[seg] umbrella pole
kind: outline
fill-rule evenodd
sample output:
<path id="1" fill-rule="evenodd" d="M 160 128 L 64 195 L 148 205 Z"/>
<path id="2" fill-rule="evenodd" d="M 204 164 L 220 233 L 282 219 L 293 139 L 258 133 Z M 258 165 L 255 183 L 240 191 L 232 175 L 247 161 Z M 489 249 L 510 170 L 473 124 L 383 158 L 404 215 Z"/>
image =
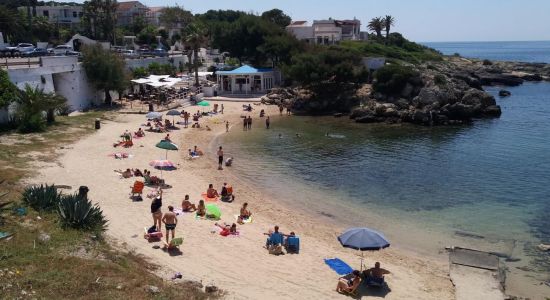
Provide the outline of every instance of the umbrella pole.
<path id="1" fill-rule="evenodd" d="M 361 251 L 360 267 L 360 270 L 362 273 L 363 269 L 363 259 L 364 261 L 363 251 Z"/>

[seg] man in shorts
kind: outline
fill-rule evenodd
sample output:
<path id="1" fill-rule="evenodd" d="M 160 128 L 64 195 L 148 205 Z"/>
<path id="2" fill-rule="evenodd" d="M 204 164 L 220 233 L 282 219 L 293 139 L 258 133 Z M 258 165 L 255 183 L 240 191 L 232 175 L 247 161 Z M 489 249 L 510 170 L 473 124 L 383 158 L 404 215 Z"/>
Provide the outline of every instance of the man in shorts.
<path id="1" fill-rule="evenodd" d="M 169 234 L 171 231 L 172 235 L 172 240 L 175 236 L 175 230 L 177 223 L 177 217 L 173 210 L 174 210 L 173 206 L 168 206 L 169 211 L 165 213 L 162 219 L 162 221 L 165 225 L 166 233 L 166 242 L 169 243 Z"/>

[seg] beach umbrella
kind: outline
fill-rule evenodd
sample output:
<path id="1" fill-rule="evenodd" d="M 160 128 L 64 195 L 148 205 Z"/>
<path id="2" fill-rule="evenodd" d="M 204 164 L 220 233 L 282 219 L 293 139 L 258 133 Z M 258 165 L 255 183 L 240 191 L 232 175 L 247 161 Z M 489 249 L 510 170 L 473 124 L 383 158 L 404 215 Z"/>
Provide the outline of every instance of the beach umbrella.
<path id="1" fill-rule="evenodd" d="M 208 106 L 210 106 L 210 103 L 208 101 L 204 101 L 204 100 L 198 103 L 197 104 L 197 105 L 205 107 Z"/>
<path id="2" fill-rule="evenodd" d="M 169 141 L 165 140 L 161 140 L 160 142 L 156 144 L 156 147 L 162 149 L 166 150 L 166 157 L 165 157 L 167 160 L 167 156 L 168 150 L 175 151 L 173 150 L 177 151 L 179 149 L 177 145 Z"/>
<path id="3" fill-rule="evenodd" d="M 390 246 L 389 242 L 382 233 L 369 228 L 364 227 L 362 228 L 351 228 L 342 233 L 338 238 L 338 240 L 343 247 L 355 249 L 361 251 L 361 270 L 363 265 L 363 251 L 371 250 L 380 250 Z"/>
<path id="4" fill-rule="evenodd" d="M 163 169 L 166 168 L 175 168 L 174 164 L 171 162 L 167 160 L 154 160 L 150 162 L 149 165 L 153 167 L 158 168 L 161 170 L 161 178 L 163 178 L 162 173 Z"/>
<path id="5" fill-rule="evenodd" d="M 162 113 L 158 112 L 150 112 L 146 114 L 146 118 L 149 119 L 158 119 L 162 118 Z"/>
<path id="6" fill-rule="evenodd" d="M 208 215 L 213 215 L 216 219 L 220 219 L 221 217 L 221 211 L 217 205 L 213 204 L 206 204 L 205 208 Z"/>
<path id="7" fill-rule="evenodd" d="M 167 116 L 172 116 L 173 118 L 173 122 L 171 123 L 175 124 L 174 121 L 174 116 L 180 116 L 181 114 L 182 113 L 176 110 L 171 110 L 166 113 Z"/>

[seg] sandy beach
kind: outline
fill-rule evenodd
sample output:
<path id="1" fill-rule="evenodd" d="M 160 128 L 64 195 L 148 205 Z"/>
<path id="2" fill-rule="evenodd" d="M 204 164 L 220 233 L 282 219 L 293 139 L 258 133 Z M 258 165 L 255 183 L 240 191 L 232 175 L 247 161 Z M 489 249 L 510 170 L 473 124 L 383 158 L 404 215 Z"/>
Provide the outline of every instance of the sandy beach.
<path id="1" fill-rule="evenodd" d="M 108 238 L 130 251 L 144 255 L 161 267 L 160 276 L 168 280 L 174 272 L 181 272 L 184 279 L 200 281 L 204 284 L 213 284 L 226 291 L 226 299 L 347 299 L 335 291 L 338 275 L 324 263 L 323 258 L 338 257 L 355 268 L 359 268 L 359 257 L 357 251 L 342 248 L 336 238 L 344 229 L 320 222 L 315 217 L 279 203 L 276 195 L 264 194 L 231 172 L 231 168 L 238 168 L 241 157 L 225 147 L 225 157 L 235 157 L 234 166 L 217 171 L 217 159 L 210 154 L 194 160 L 187 160 L 187 150 L 195 145 L 204 150 L 216 147 L 216 137 L 225 133 L 225 121 L 229 121 L 233 130 L 242 130 L 242 102 L 224 102 L 225 114 L 202 118 L 202 129 L 184 128 L 170 132 L 171 140 L 179 146 L 180 152 L 170 151 L 167 158 L 177 165 L 177 170 L 163 172 L 163 179 L 173 187 L 164 190 L 162 211 L 166 213 L 168 205 L 179 208 L 185 195 L 190 195 L 191 202 L 197 203 L 211 182 L 218 191 L 225 181 L 234 187 L 236 199 L 233 203 L 217 202 L 222 211 L 221 222 L 233 223 L 243 202 L 248 202 L 253 215 L 253 222 L 239 227 L 240 237 L 224 237 L 212 232 L 215 221 L 195 219 L 194 212 L 178 216 L 176 236 L 184 238 L 181 255 L 172 256 L 160 249 L 152 248 L 162 243 L 149 243 L 143 237 L 143 228 L 151 226 L 150 199 L 144 196 L 153 189 L 145 187 L 143 202 L 133 202 L 129 197 L 130 187 L 137 178 L 122 179 L 112 170 L 129 168 L 152 169 L 148 164 L 151 160 L 164 158 L 165 152 L 154 145 L 167 134 L 146 132 L 145 138 L 134 139 L 134 146 L 128 149 L 112 147 L 124 130 L 135 131 L 146 121 L 144 115 L 118 115 L 115 121 L 105 121 L 97 132 L 70 145 L 65 146 L 58 161 L 40 167 L 31 183 L 52 183 L 71 186 L 75 192 L 81 184 L 89 187 L 89 198 L 98 203 L 109 221 Z M 385 277 L 390 289 L 387 293 L 363 294 L 361 299 L 454 299 L 454 289 L 448 275 L 448 265 L 444 262 L 437 262 L 391 247 L 382 251 L 365 253 L 365 264 L 370 267 L 377 261 L 393 273 Z M 264 246 L 266 237 L 263 233 L 277 224 L 283 233 L 295 232 L 301 239 L 301 254 L 269 255 Z M 253 130 L 264 130 L 264 120 L 257 117 L 260 109 L 265 109 L 268 115 L 279 114 L 275 106 L 253 106 Z M 108 155 L 116 152 L 127 152 L 133 156 L 126 159 L 116 159 Z M 152 170 L 153 175 L 160 176 L 160 171 Z M 197 107 L 190 107 L 189 111 L 196 111 Z M 207 132 L 204 125 L 213 129 Z"/>

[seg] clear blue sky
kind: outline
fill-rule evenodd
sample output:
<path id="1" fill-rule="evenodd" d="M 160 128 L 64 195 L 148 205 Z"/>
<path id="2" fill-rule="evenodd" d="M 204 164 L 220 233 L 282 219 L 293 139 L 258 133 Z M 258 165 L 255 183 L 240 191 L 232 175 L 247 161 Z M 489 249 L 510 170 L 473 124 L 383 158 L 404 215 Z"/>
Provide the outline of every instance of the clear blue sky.
<path id="1" fill-rule="evenodd" d="M 317 0 L 168 0 L 140 0 L 144 4 L 151 6 L 172 6 L 177 4 L 194 13 L 201 13 L 211 9 L 232 9 L 259 13 L 274 8 L 279 8 L 295 20 L 306 20 L 321 19 L 331 17 L 336 19 L 356 17 L 362 21 L 364 30 L 367 22 L 373 17 L 389 14 L 397 19 L 396 29 L 410 39 L 423 42 L 434 41 L 499 41 L 550 40 L 550 0 L 404 0 L 345 0 L 339 1 Z"/>

